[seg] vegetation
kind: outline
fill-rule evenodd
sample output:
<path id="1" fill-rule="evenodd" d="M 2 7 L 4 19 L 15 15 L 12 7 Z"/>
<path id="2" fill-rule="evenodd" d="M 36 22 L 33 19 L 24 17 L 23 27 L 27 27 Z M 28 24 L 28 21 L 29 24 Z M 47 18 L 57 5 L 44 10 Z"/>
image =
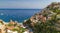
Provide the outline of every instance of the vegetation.
<path id="1" fill-rule="evenodd" d="M 13 31 L 17 31 L 19 30 L 15 28 L 13 29 L 11 30 Z"/>
<path id="2" fill-rule="evenodd" d="M 26 21 L 26 23 L 24 24 L 26 24 L 32 29 L 34 33 L 60 33 L 55 27 L 55 23 L 58 23 L 58 20 L 60 24 L 60 18 L 57 18 L 60 17 L 60 9 L 59 9 L 60 5 L 58 3 L 57 5 L 53 3 L 49 6 L 48 6 L 46 10 L 43 10 L 45 11 L 41 14 L 47 18 L 48 16 L 49 15 L 50 15 L 47 10 L 49 9 L 49 11 L 54 12 L 50 14 L 53 14 L 49 17 L 51 17 L 51 20 L 46 20 L 45 22 L 47 23 L 43 23 L 40 19 L 37 23 L 33 24 L 34 26 L 31 25 L 32 21 L 30 19 Z M 59 6 L 57 6 L 58 4 Z M 55 16 L 54 14 L 55 12 Z M 55 6 L 56 6 L 56 7 L 55 8 Z M 47 12 L 46 13 L 46 11 L 47 11 Z M 58 14 L 58 17 L 57 16 Z"/>
<path id="3" fill-rule="evenodd" d="M 25 28 L 19 27 L 18 33 L 23 33 L 25 30 Z"/>
<path id="4" fill-rule="evenodd" d="M 46 21 L 45 25 L 43 22 L 39 23 L 36 23 L 33 29 L 34 29 L 34 33 L 56 33 L 56 31 L 54 27 L 54 24 L 52 22 L 54 21 Z"/>
<path id="5" fill-rule="evenodd" d="M 13 24 L 8 24 L 8 26 L 13 26 Z"/>

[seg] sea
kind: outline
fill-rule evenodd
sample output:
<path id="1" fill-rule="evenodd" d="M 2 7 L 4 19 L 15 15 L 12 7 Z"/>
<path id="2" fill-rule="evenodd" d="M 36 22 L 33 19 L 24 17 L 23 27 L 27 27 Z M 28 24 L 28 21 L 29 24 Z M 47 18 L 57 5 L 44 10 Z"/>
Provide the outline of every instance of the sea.
<path id="1" fill-rule="evenodd" d="M 15 21 L 22 22 L 27 19 L 28 19 L 36 13 L 40 12 L 42 10 L 40 9 L 0 9 L 0 19 L 6 22 L 9 22 L 11 20 Z"/>

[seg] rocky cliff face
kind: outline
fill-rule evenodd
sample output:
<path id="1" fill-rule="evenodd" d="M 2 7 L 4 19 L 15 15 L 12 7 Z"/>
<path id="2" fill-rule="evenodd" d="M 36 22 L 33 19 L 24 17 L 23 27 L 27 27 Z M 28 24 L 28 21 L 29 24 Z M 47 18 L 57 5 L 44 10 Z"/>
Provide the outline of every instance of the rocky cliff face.
<path id="1" fill-rule="evenodd" d="M 49 21 L 52 22 L 52 26 L 53 24 L 55 28 L 59 31 L 60 31 L 60 3 L 58 2 L 54 2 L 52 3 L 42 10 L 41 12 L 37 13 L 34 15 L 23 24 L 33 27 L 37 24 L 35 23 L 41 23 L 46 24 L 48 20 Z"/>

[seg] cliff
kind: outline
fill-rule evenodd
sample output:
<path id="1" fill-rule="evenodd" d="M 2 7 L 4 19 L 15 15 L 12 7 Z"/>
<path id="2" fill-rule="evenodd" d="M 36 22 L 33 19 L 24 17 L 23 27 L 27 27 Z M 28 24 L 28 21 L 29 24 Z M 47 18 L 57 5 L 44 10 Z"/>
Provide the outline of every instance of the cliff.
<path id="1" fill-rule="evenodd" d="M 24 26 L 25 25 L 33 29 L 34 33 L 42 33 L 40 32 L 45 33 L 43 32 L 49 33 L 53 33 L 53 32 L 54 30 L 55 32 L 54 33 L 56 33 L 56 31 L 59 31 L 60 31 L 60 2 L 54 2 L 52 3 L 42 10 L 41 12 L 37 13 L 31 17 L 31 18 L 24 22 Z M 47 32 L 48 31 L 50 32 Z"/>

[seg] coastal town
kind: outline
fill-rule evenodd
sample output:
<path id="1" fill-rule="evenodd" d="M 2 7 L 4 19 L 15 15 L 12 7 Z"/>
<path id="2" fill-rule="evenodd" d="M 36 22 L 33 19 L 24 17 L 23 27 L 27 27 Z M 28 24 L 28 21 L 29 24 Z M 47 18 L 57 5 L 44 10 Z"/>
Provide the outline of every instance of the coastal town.
<path id="1" fill-rule="evenodd" d="M 9 20 L 11 21 L 9 22 L 4 22 L 4 21 L 0 19 L 0 33 L 60 33 L 60 3 L 58 2 L 54 2 L 52 3 L 45 8 L 40 12 L 37 13 L 32 16 L 30 16 L 32 17 L 26 20 L 25 19 L 23 23 L 16 22 L 18 21 Z"/>
<path id="2" fill-rule="evenodd" d="M 52 3 L 45 8 L 40 12 L 39 12 L 34 15 L 29 19 L 25 22 L 24 22 L 26 26 L 28 25 L 33 31 L 35 33 L 60 33 L 60 2 L 54 2 Z"/>
<path id="3" fill-rule="evenodd" d="M 24 27 L 22 23 L 17 23 L 19 22 L 10 20 L 10 22 L 5 22 L 2 20 L 0 20 L 0 33 L 30 33 L 29 30 L 30 29 L 26 29 L 28 28 Z"/>

